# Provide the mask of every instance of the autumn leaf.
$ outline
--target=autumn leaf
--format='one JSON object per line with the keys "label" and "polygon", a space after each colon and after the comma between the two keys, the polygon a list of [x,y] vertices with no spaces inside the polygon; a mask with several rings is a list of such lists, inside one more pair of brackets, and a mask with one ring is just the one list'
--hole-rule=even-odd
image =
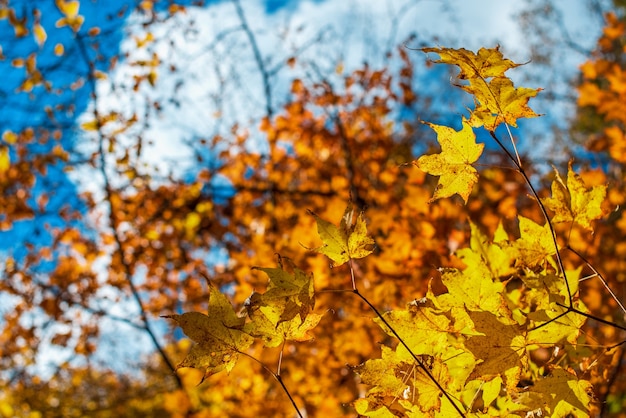
{"label": "autumn leaf", "polygon": [[439,357],[432,357],[424,361],[429,369],[431,376],[429,376],[419,367],[415,364],[403,364],[402,367],[396,368],[396,374],[410,384],[406,393],[406,398],[399,401],[400,405],[404,406],[407,411],[419,411],[427,413],[441,410],[441,398],[443,394],[439,387],[434,381],[438,382],[441,386],[446,387],[451,379],[450,375],[446,366]]}
{"label": "autumn leaf", "polygon": [[[307,333],[318,324],[323,315],[311,313],[315,303],[313,284],[313,276],[293,266],[289,260],[280,258],[279,268],[255,268],[268,275],[270,281],[267,291],[262,294],[255,292],[247,299],[245,306],[250,322],[246,323],[243,330],[251,335],[262,339],[267,347],[277,347],[286,340],[305,341],[313,338]],[[291,264],[292,274],[283,268],[283,259]]]}
{"label": "autumn leaf", "polygon": [[[389,325],[398,333],[414,354],[424,354],[434,356],[446,351],[450,345],[449,336],[449,332],[452,331],[450,319],[445,315],[438,312],[434,309],[427,306],[421,306],[414,304],[408,304],[406,309],[397,309],[384,313],[383,317]],[[390,336],[395,337],[395,335],[385,323],[379,317],[373,320]],[[399,353],[409,359],[412,357],[403,346],[400,346]]]}
{"label": "autumn leaf", "polygon": [[555,213],[552,221],[556,223],[563,222],[574,222],[586,229],[592,231],[591,221],[602,217],[605,213],[601,206],[606,196],[606,185],[595,186],[589,189],[579,175],[572,170],[572,161],[568,165],[568,172],[567,181],[565,183],[555,168],[555,179],[552,184],[552,197],[542,199],[542,203],[549,209]]}
{"label": "autumn leaf", "polygon": [[[586,317],[574,312],[568,312],[567,308],[552,301],[548,308],[535,311],[528,314],[528,318],[534,322],[534,328],[528,331],[527,344],[535,344],[539,346],[552,345],[566,341],[572,344],[576,344],[577,339],[580,334],[580,330],[586,321]],[[581,300],[574,301],[574,308],[582,312],[587,312],[587,309]]]}
{"label": "autumn leaf", "polygon": [[202,380],[209,376],[223,370],[231,371],[235,365],[239,352],[248,348],[253,343],[253,338],[246,333],[242,331],[245,319],[237,316],[232,306],[226,297],[215,288],[211,288],[209,298],[209,305],[207,314],[196,312],[188,312],[181,315],[165,315],[161,317],[175,320],[185,334],[196,343],[186,357],[176,368],[190,367],[206,370]]}
{"label": "autumn leaf", "polygon": [[283,310],[279,321],[289,321],[298,314],[303,321],[306,316],[313,308],[315,304],[313,274],[308,274],[292,265],[293,274],[283,269],[282,260],[279,268],[264,268],[256,267],[255,269],[265,272],[269,279],[269,285],[262,297],[264,303],[278,303],[282,305]]}
{"label": "autumn leaf", "polygon": [[449,127],[427,123],[437,134],[437,138],[442,150],[440,154],[423,156],[414,162],[420,169],[432,175],[440,177],[436,190],[430,201],[458,194],[463,198],[466,204],[473,187],[478,179],[478,171],[471,165],[479,159],[485,144],[477,144],[475,135],[468,121],[463,118],[463,127],[459,132]]}
{"label": "autumn leaf", "polygon": [[397,375],[396,370],[403,361],[394,350],[386,346],[381,346],[381,357],[377,359],[371,359],[358,366],[353,369],[360,377],[362,382],[371,386],[369,393],[374,394],[379,394],[387,396],[400,397],[404,391],[408,386],[402,376]]}
{"label": "autumn leaf", "polygon": [[461,71],[457,78],[468,80],[479,78],[483,79],[501,76],[509,69],[517,67],[524,64],[518,64],[508,59],[505,59],[498,46],[495,48],[481,48],[477,53],[461,48],[459,49],[435,47],[421,49],[424,53],[433,52],[439,54],[440,59],[433,62],[457,65]]}
{"label": "autumn leaf", "polygon": [[542,226],[527,218],[520,215],[518,216],[520,233],[520,238],[513,243],[513,249],[519,252],[520,261],[522,265],[533,266],[537,265],[548,257],[556,253],[556,250],[549,224],[546,223]]}
{"label": "autumn leaf", "polygon": [[482,335],[470,336],[465,343],[466,348],[476,357],[478,362],[470,378],[489,379],[496,376],[500,376],[505,380],[507,388],[514,389],[519,381],[521,372],[527,366],[526,347],[525,335],[521,326],[514,322],[504,323],[493,313],[485,311],[469,313],[474,326],[474,330]]}
{"label": "autumn leaf", "polygon": [[454,306],[465,307],[470,311],[484,311],[496,313],[500,316],[506,316],[510,317],[506,302],[502,295],[504,288],[504,283],[499,281],[495,281],[488,275],[483,275],[475,273],[470,275],[455,269],[443,269],[441,278],[443,283],[448,290],[447,294],[440,295],[437,299],[438,303],[450,307]]}
{"label": "autumn leaf", "polygon": [[455,253],[467,266],[464,272],[466,275],[471,276],[478,274],[483,276],[488,275],[494,278],[504,277],[511,274],[514,270],[513,266],[515,260],[510,251],[505,250],[507,240],[503,235],[504,233],[501,222],[492,242],[483,234],[475,223],[470,222],[470,248],[460,249]]}
{"label": "autumn leaf", "polygon": [[554,417],[568,417],[581,418],[588,417],[590,404],[592,399],[590,395],[592,390],[592,386],[590,382],[579,378],[574,374],[559,367],[555,367],[552,371],[549,376],[537,380],[528,392],[521,394],[520,398],[520,402],[531,409],[545,411],[547,415]]}
{"label": "autumn leaf", "polygon": [[353,216],[353,210],[351,202],[346,208],[339,227],[329,222],[322,219],[317,215],[311,211],[308,212],[316,218],[318,233],[324,245],[317,248],[312,248],[304,247],[310,250],[319,252],[329,257],[338,266],[343,264],[349,260],[362,258],[372,253],[375,242],[367,233],[366,226],[362,211],[358,216],[354,225],[352,220]]}
{"label": "autumn leaf", "polygon": [[462,80],[468,80],[469,84],[458,86],[474,96],[476,103],[476,109],[471,112],[470,124],[475,127],[484,126],[487,130],[494,131],[499,124],[504,122],[516,127],[516,120],[523,117],[527,118],[540,116],[527,106],[528,100],[536,95],[541,89],[515,88],[512,81],[504,75],[507,70],[522,65],[504,58],[498,47],[491,49],[481,48],[477,54],[464,49],[438,48],[422,48],[423,52],[434,52],[440,54],[440,59],[433,62],[457,65],[461,70],[458,78]]}
{"label": "autumn leaf", "polygon": [[80,3],[81,2],[77,1],[55,0],[55,4],[59,10],[64,16],[56,22],[56,27],[59,28],[66,26],[69,26],[74,32],[78,32],[84,21],[84,17],[78,14]]}
{"label": "autumn leaf", "polygon": [[503,122],[517,128],[517,119],[522,118],[540,117],[527,104],[530,98],[535,97],[541,89],[524,88],[526,87],[515,88],[513,83],[508,77],[497,77],[485,84],[479,83],[477,85],[463,86],[463,89],[474,95],[476,103],[476,108],[471,112],[470,123],[473,127],[478,127],[483,126],[490,131],[494,131],[499,124]]}

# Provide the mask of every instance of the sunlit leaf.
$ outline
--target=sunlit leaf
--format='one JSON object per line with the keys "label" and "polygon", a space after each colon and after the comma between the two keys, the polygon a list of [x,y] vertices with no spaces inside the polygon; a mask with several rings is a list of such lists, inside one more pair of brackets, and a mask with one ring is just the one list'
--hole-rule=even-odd
{"label": "sunlit leaf", "polygon": [[593,187],[588,189],[580,176],[573,171],[571,160],[568,169],[567,183],[564,182],[555,168],[556,177],[552,184],[552,197],[542,199],[543,204],[549,209],[555,213],[552,221],[556,223],[561,222],[575,222],[588,230],[592,230],[591,221],[602,217],[605,213],[602,206],[606,196],[606,186],[602,185]]}
{"label": "sunlit leaf", "polygon": [[237,316],[226,296],[213,287],[209,296],[209,305],[207,314],[196,312],[190,312],[179,315],[165,315],[161,317],[172,319],[183,329],[184,333],[196,343],[183,361],[177,365],[177,368],[188,367],[197,368],[205,370],[204,378],[223,370],[231,371],[237,360],[238,353],[252,345],[253,339],[248,334],[242,331],[245,319]]}
{"label": "sunlit leaf", "polygon": [[476,162],[482,153],[485,144],[477,144],[475,135],[469,123],[463,119],[463,127],[459,132],[451,128],[427,123],[437,134],[437,138],[442,150],[440,154],[423,156],[414,162],[420,169],[432,175],[440,177],[437,187],[431,201],[459,194],[466,203],[470,193],[478,178],[478,173],[472,164]]}
{"label": "sunlit leaf", "polygon": [[353,209],[350,203],[344,213],[341,223],[339,227],[321,218],[313,212],[309,211],[316,219],[318,233],[324,245],[321,247],[309,249],[327,255],[338,266],[346,262],[351,259],[356,259],[365,257],[373,252],[374,240],[368,236],[365,221],[362,213],[359,214],[354,225],[352,221]]}

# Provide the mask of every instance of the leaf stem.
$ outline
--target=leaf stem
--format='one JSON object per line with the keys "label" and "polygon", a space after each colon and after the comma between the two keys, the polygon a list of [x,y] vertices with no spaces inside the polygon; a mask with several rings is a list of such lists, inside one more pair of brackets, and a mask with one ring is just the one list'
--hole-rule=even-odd
{"label": "leaf stem", "polygon": [[[246,356],[256,362],[268,373],[280,384],[283,390],[289,399],[297,414],[299,418],[304,418],[291,394],[286,386],[279,373],[274,372],[266,365],[255,357],[247,353],[242,351],[237,351],[241,354]],[[281,359],[282,357],[282,350],[281,352]]]}

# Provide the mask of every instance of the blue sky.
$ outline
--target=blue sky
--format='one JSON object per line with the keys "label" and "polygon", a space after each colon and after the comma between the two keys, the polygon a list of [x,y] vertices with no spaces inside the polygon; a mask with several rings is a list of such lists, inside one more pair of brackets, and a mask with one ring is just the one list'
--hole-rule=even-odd
{"label": "blue sky", "polygon": [[[231,1],[210,2],[203,8],[188,7],[187,12],[148,27],[156,39],[145,48],[137,48],[137,40],[147,36],[140,17],[129,12],[135,1],[83,1],[80,5],[80,14],[86,18],[79,34],[86,46],[85,52],[108,77],[97,83],[99,112],[114,110],[129,117],[134,113],[141,119],[136,128],[153,144],[146,144],[145,161],[159,178],[170,174],[181,179],[194,170],[193,149],[187,146],[200,138],[210,138],[217,134],[228,135],[233,124],[255,127],[264,114],[265,96],[254,56]],[[273,70],[271,80],[274,112],[289,99],[290,80],[296,77],[311,77],[314,70],[333,78],[339,62],[347,73],[367,62],[374,67],[386,64],[385,53],[415,33],[411,46],[439,45],[472,49],[500,44],[505,54],[518,62],[526,62],[531,55],[515,17],[525,3],[490,0],[454,2],[435,1],[323,0],[242,0],[243,8],[251,30],[255,35],[266,67]],[[52,2],[32,2],[23,0],[9,3],[18,11],[31,12],[33,5],[41,5],[41,23],[47,33],[47,41],[40,47],[30,35],[14,41],[13,29],[6,19],[0,22],[0,43],[5,59],[0,62],[3,83],[0,87],[0,130],[17,132],[32,125],[62,130],[64,148],[86,154],[96,151],[94,136],[80,130],[80,124],[90,120],[94,104],[89,95],[89,84],[73,85],[77,75],[87,76],[88,70],[79,43],[69,28],[54,28],[61,15]],[[62,167],[51,167],[45,176],[39,175],[33,201],[43,192],[51,196],[47,211],[29,220],[17,222],[12,230],[0,232],[0,260],[10,254],[19,258],[26,242],[42,245],[50,241],[46,226],[65,223],[53,214],[64,204],[80,209],[79,193],[86,191],[102,196],[102,179],[93,167],[78,164],[73,172],[65,172]],[[412,51],[418,65],[416,79],[418,91],[433,95],[443,105],[460,93],[450,93],[449,76],[445,70],[427,70],[422,52]],[[576,41],[591,48],[600,30],[597,20],[585,20],[586,14],[577,1],[563,10],[566,25]],[[53,87],[52,93],[40,86],[27,93],[15,93],[25,74],[24,68],[14,68],[12,59],[36,54],[38,67]],[[155,89],[144,83],[137,92],[133,91],[133,77],[138,71],[130,63],[151,57],[153,51],[162,57]],[[120,331],[138,341],[144,338],[137,330],[112,322],[102,335],[109,349],[116,347],[128,356],[128,347],[121,343]],[[585,57],[559,50],[561,67],[553,71],[562,78],[572,74]],[[101,307],[117,315],[131,317],[138,312],[131,302],[111,304],[103,297]],[[570,108],[553,109],[538,101],[537,113],[554,113],[562,121]],[[513,79],[520,80],[529,75],[540,81],[531,64],[511,73]],[[295,54],[301,64],[294,70],[285,64],[286,59]],[[41,362],[58,361],[59,351],[48,351]],[[52,121],[46,115],[45,106],[61,107]],[[565,87],[551,78],[550,85],[531,85],[557,90]],[[32,148],[31,152],[47,152],[54,142]],[[86,217],[84,229],[104,227]],[[65,54],[57,57],[53,52],[56,44],[64,44]],[[99,27],[101,32],[93,38],[86,34],[90,27]],[[125,134],[130,142],[139,132],[132,129]],[[156,100],[164,105],[158,112],[150,105]],[[109,70],[112,57],[119,58],[115,69]],[[87,45],[95,40],[100,44],[97,51]],[[441,111],[454,117],[463,111]],[[83,157],[76,153],[70,161],[74,163]],[[42,273],[50,266],[42,263]],[[169,332],[161,322],[161,332]],[[28,318],[38,324],[39,318]]]}

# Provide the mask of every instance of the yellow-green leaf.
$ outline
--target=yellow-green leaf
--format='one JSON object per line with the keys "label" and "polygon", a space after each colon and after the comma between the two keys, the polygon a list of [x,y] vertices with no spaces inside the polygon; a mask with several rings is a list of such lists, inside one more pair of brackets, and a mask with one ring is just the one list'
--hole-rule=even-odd
{"label": "yellow-green leaf", "polygon": [[367,235],[367,231],[363,213],[359,214],[353,226],[352,221],[352,216],[353,212],[352,205],[348,204],[339,227],[321,218],[310,210],[309,212],[316,218],[318,233],[324,245],[317,248],[307,248],[307,249],[319,252],[329,257],[338,266],[346,262],[351,259],[363,258],[371,253],[375,243],[373,239]]}
{"label": "yellow-green leaf", "polygon": [[427,123],[437,134],[437,139],[443,151],[439,154],[422,156],[414,163],[422,170],[432,175],[440,177],[436,190],[430,201],[458,194],[463,198],[466,203],[473,187],[478,179],[478,172],[472,165],[482,153],[485,144],[477,144],[475,135],[468,121],[464,119],[462,128],[459,132],[449,127]]}
{"label": "yellow-green leaf", "polygon": [[477,78],[487,78],[501,76],[509,69],[514,68],[524,64],[518,64],[508,59],[504,58],[498,47],[494,48],[482,48],[476,53],[463,48],[457,49],[436,47],[438,48],[422,48],[423,53],[433,52],[439,54],[440,59],[433,62],[457,65],[461,69],[458,79],[465,79],[469,80]]}
{"label": "yellow-green leaf", "polygon": [[519,221],[520,237],[514,244],[514,248],[518,251],[521,263],[526,266],[531,267],[543,262],[548,257],[556,253],[556,249],[550,228],[547,223],[542,226],[529,219],[522,216],[518,216]]}
{"label": "yellow-green leaf", "polygon": [[[528,314],[528,318],[534,321],[534,328],[529,331],[527,341],[528,344],[535,344],[539,346],[550,346],[565,341],[575,344],[580,333],[580,329],[586,321],[586,317],[574,312],[567,312],[567,308],[558,305],[552,301],[547,309],[542,309]],[[574,307],[578,310],[584,312],[588,312],[585,306],[581,300],[574,302]]]}
{"label": "yellow-green leaf", "polygon": [[561,222],[574,222],[580,225],[587,230],[592,230],[590,221],[601,218],[605,213],[601,206],[606,196],[606,185],[595,186],[589,189],[579,175],[573,171],[571,161],[568,166],[568,170],[567,183],[565,183],[555,168],[556,176],[552,184],[552,197],[542,199],[543,204],[549,209],[555,213],[552,221],[556,223]]}
{"label": "yellow-green leaf", "polygon": [[592,399],[590,395],[592,390],[592,386],[590,382],[585,380],[579,379],[576,375],[556,366],[548,377],[538,379],[527,393],[520,395],[520,402],[534,410],[541,410],[545,416],[583,418],[589,416],[589,407]]}
{"label": "yellow-green leaf", "polygon": [[209,298],[209,305],[207,314],[196,312],[188,312],[181,315],[165,315],[161,317],[172,319],[182,328],[184,333],[196,343],[186,357],[176,368],[190,367],[206,370],[203,379],[222,370],[230,371],[234,367],[239,352],[248,348],[253,343],[253,338],[242,331],[245,319],[237,316],[232,306],[226,297],[215,288],[211,288]]}

